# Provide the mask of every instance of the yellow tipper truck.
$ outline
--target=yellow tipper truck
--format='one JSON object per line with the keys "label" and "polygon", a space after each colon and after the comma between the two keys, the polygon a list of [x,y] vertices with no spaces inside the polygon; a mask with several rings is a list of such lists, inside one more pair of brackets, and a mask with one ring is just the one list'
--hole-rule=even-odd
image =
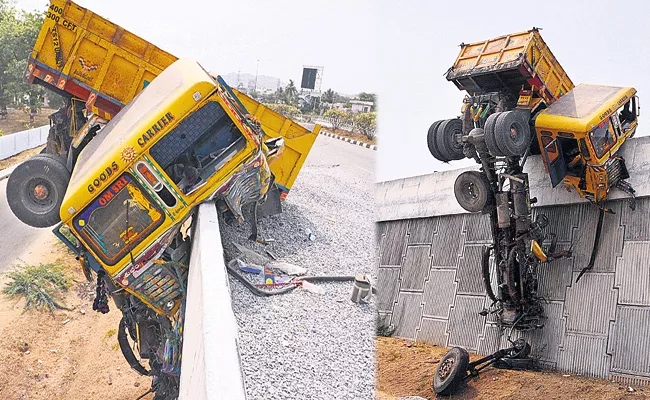
{"label": "yellow tipper truck", "polygon": [[[209,74],[197,61],[178,59],[105,19],[69,1],[52,0],[28,64],[27,79],[65,96],[68,104],[53,115],[46,151],[27,160],[13,171],[7,185],[7,200],[14,214],[24,223],[38,227],[56,226],[54,233],[76,254],[89,281],[96,272],[97,292],[93,309],[107,313],[109,293],[123,316],[118,329],[118,342],[126,360],[139,373],[153,377],[152,390],[160,400],[176,399],[178,392],[183,321],[190,245],[187,232],[196,204],[215,199],[218,211],[241,222],[248,218],[253,228],[251,239],[257,238],[256,218],[281,212],[281,201],[289,192],[319,132],[318,124],[312,132],[229,87],[221,77]],[[148,359],[148,370],[142,363]]]}
{"label": "yellow tipper truck", "polygon": [[[599,218],[590,262],[582,270],[577,279],[594,266],[605,211],[609,212],[605,202],[612,187],[622,190],[633,196],[630,203],[634,208],[634,191],[626,180],[629,176],[624,160],[618,151],[626,140],[634,135],[638,122],[638,101],[635,88],[587,84],[575,86],[541,37],[538,28],[529,31],[506,35],[472,44],[461,44],[461,51],[446,75],[447,79],[466,92],[460,117],[434,122],[428,130],[427,143],[431,154],[440,161],[447,162],[468,157],[480,164],[480,171],[465,171],[456,178],[454,189],[456,199],[466,211],[489,214],[492,237],[492,244],[486,247],[482,259],[482,276],[486,292],[492,303],[482,314],[495,313],[500,326],[523,330],[540,329],[544,324],[543,300],[538,294],[537,264],[571,255],[569,251],[555,252],[556,242],[552,234],[545,232],[549,221],[540,211],[533,216],[531,205],[537,201],[530,197],[528,175],[522,171],[529,154],[540,154],[553,187],[562,183],[599,208]],[[467,352],[455,348],[441,363],[433,381],[436,393],[449,394],[459,381],[477,371],[477,363],[467,363]],[[530,347],[524,342],[481,361],[503,358],[506,353],[525,359]],[[465,371],[457,372],[451,366],[455,361],[455,366],[464,365]],[[496,264],[495,272],[490,270],[491,258]]]}
{"label": "yellow tipper truck", "polygon": [[[70,106],[52,116],[52,128],[47,153],[57,153],[67,158],[71,143],[86,121],[82,111],[92,112],[93,121],[111,119],[157,76],[178,58],[102,17],[70,1],[62,0],[52,0],[36,42],[28,61],[27,78],[29,82],[42,85],[70,99]],[[283,199],[290,190],[320,130],[320,126],[316,126],[312,132],[275,112],[235,89],[231,89],[240,105],[255,119],[259,121],[266,139],[282,137],[285,145],[282,153],[272,167],[276,185]],[[73,152],[78,154],[76,147]]]}

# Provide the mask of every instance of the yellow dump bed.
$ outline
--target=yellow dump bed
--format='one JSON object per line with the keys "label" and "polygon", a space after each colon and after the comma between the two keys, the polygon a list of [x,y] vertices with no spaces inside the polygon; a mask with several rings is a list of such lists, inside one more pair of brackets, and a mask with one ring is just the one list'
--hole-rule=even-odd
{"label": "yellow dump bed", "polygon": [[[87,108],[103,118],[111,119],[160,73],[175,61],[176,57],[102,17],[68,0],[52,0],[29,60],[27,73],[29,82],[41,84],[56,92],[72,95],[85,101]],[[271,169],[276,176],[276,182],[284,192],[288,192],[296,178],[320,130],[320,126],[316,126],[313,132],[276,113],[241,93],[235,91],[236,96],[249,112],[258,118],[269,137],[285,136],[286,150],[273,164]]]}
{"label": "yellow dump bed", "polygon": [[505,91],[517,97],[523,85],[527,89],[532,89],[549,103],[570,91],[574,86],[571,80],[545,43],[537,29],[533,29],[529,31],[506,35],[484,41],[468,44],[461,44],[461,51],[446,76],[447,80],[454,82],[459,89],[466,90],[470,95]]}

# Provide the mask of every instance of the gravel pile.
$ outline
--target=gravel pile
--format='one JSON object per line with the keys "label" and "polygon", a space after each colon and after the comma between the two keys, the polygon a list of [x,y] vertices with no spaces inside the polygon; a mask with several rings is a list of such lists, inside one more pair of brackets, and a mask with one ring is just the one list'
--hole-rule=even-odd
{"label": "gravel pile", "polygon": [[[230,277],[234,312],[239,325],[240,349],[248,399],[373,399],[375,384],[374,298],[370,304],[360,305],[349,301],[352,282],[316,283],[329,291],[324,295],[314,294],[299,288],[287,294],[264,298],[255,296],[239,282]],[[260,237],[275,239],[267,246],[247,240],[250,230],[249,226],[229,226],[220,221],[227,261],[240,254],[233,243],[238,243],[263,255],[267,249],[279,260],[305,267],[308,275],[373,275],[374,217],[374,176],[371,168],[357,168],[353,159],[364,156],[372,165],[375,152],[320,136],[283,206],[285,211],[280,215],[263,219],[259,226]],[[250,281],[261,283],[261,277],[250,274]],[[308,230],[313,233],[315,240],[308,240]]]}

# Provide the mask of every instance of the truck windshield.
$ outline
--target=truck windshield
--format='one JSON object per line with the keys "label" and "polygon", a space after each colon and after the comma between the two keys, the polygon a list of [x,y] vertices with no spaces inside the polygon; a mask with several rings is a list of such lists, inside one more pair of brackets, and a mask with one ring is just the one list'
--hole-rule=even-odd
{"label": "truck windshield", "polygon": [[610,119],[607,119],[594,129],[590,132],[589,136],[595,150],[596,154],[598,158],[602,157],[616,142],[616,139],[614,135],[614,131]]}
{"label": "truck windshield", "polygon": [[99,257],[108,265],[114,265],[164,221],[164,215],[158,206],[152,201],[148,195],[129,174],[124,174],[109,187],[100,194],[85,210],[74,218],[74,227],[88,243],[92,246]]}
{"label": "truck windshield", "polygon": [[151,148],[150,155],[165,171],[171,179],[183,193],[187,194],[205,183],[207,179],[238,152],[246,146],[245,138],[240,131],[219,103],[215,101],[210,101],[186,118]]}

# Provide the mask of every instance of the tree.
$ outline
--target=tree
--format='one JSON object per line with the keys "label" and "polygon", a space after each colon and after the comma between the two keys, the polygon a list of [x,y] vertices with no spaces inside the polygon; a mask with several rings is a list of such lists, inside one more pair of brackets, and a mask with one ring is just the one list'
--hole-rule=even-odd
{"label": "tree", "polygon": [[368,93],[362,92],[358,95],[359,100],[363,101],[376,102],[376,95],[372,93]]}
{"label": "tree", "polygon": [[289,105],[285,104],[264,104],[269,108],[274,111],[288,118],[293,119],[301,114],[299,109],[294,106]]}
{"label": "tree", "polygon": [[329,89],[325,91],[322,96],[322,101],[328,103],[332,104],[334,103],[334,99],[336,94],[332,89]]}
{"label": "tree", "polygon": [[298,95],[298,91],[294,83],[291,79],[284,90],[284,100],[285,104],[294,105],[296,104],[297,99]]}
{"label": "tree", "polygon": [[331,127],[335,130],[341,129],[342,126],[347,123],[351,120],[350,114],[344,111],[338,109],[332,108],[325,112],[326,113],[322,116],[333,126]]}
{"label": "tree", "polygon": [[376,112],[370,112],[366,113],[361,113],[356,115],[354,119],[354,123],[356,128],[361,133],[365,135],[369,140],[373,140],[376,136]]}
{"label": "tree", "polygon": [[[27,12],[16,8],[13,4],[6,0],[0,0],[0,108],[4,108],[9,104],[24,105],[39,109],[42,104],[42,97],[46,90],[42,87],[37,85],[31,85],[24,82],[23,75],[27,65],[27,59],[32,50],[43,21],[44,12]],[[53,104],[62,104],[60,96],[50,92],[50,99]]]}

